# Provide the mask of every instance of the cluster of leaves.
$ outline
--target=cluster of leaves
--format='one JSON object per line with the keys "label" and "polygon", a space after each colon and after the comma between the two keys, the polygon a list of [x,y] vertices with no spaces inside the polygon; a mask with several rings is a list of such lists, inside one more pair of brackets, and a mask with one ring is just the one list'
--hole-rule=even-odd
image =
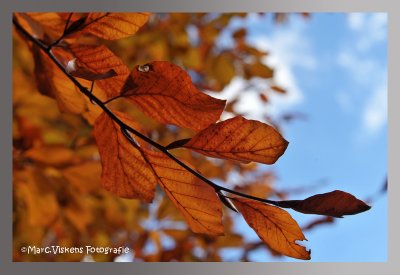
{"label": "cluster of leaves", "polygon": [[[15,245],[56,243],[66,246],[79,246],[83,243],[113,246],[129,243],[134,249],[135,256],[147,260],[196,260],[195,253],[184,255],[196,243],[209,252],[208,259],[219,260],[218,249],[231,245],[223,242],[218,236],[231,231],[230,215],[222,216],[222,204],[239,213],[273,252],[301,259],[310,259],[310,252],[295,242],[305,240],[305,236],[295,220],[283,208],[290,208],[300,212],[339,217],[368,210],[369,206],[347,193],[339,191],[316,195],[304,200],[289,200],[275,201],[264,199],[268,192],[252,194],[251,187],[231,189],[217,185],[206,177],[225,179],[230,170],[238,167],[242,173],[253,170],[255,166],[238,164],[254,162],[272,165],[285,151],[288,143],[275,128],[267,124],[238,116],[218,122],[226,102],[201,93],[199,86],[221,91],[239,71],[246,78],[256,77],[271,78],[274,71],[262,63],[260,58],[266,55],[245,43],[246,29],[237,30],[231,34],[236,42],[235,48],[228,51],[215,51],[216,40],[219,33],[235,15],[179,14],[161,15],[159,21],[150,19],[148,13],[17,13],[13,20],[20,35],[27,41],[34,65],[33,70],[25,67],[26,58],[16,59],[21,65],[14,73],[14,107],[15,111],[14,156],[14,182],[15,210],[14,229],[20,238],[14,238]],[[181,229],[164,228],[161,233],[146,230],[142,220],[161,219],[166,215],[184,219],[191,230],[201,235],[192,235]],[[173,249],[150,255],[143,255],[143,247],[149,239],[162,251],[161,235],[172,237],[177,242]],[[135,35],[132,51],[115,50],[124,43],[107,45],[107,40],[121,39],[137,33],[140,28],[143,35]],[[199,33],[196,45],[189,40],[187,26],[195,27]],[[157,186],[161,188],[178,211],[171,209],[171,204],[164,197],[154,200]],[[226,160],[227,166],[223,169],[204,156]],[[32,88],[27,75],[34,78],[40,95],[29,92]],[[138,201],[157,203],[156,211],[151,212]],[[125,63],[146,61],[130,71]],[[55,99],[61,114],[42,95]],[[61,255],[69,260],[79,260],[82,255]],[[28,256],[19,254],[16,249],[14,257],[18,260]],[[53,129],[44,136],[40,127]],[[127,56],[116,56],[113,51],[124,52]],[[26,116],[33,116],[41,123],[37,124]],[[119,197],[139,200],[120,200],[108,192]],[[107,260],[108,255],[99,255],[99,260]],[[283,92],[282,88],[271,86],[276,92]],[[186,66],[188,72],[174,63]],[[97,188],[100,182],[106,191]],[[165,36],[166,29],[174,35]],[[177,148],[175,156],[169,152]],[[146,59],[175,61],[150,61]],[[26,232],[28,227],[36,230]],[[89,134],[93,126],[93,137]]]}

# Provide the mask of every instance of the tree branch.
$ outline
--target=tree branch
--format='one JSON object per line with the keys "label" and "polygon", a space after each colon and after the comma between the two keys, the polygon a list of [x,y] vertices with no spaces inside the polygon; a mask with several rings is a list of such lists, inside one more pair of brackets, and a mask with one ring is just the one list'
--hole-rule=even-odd
{"label": "tree branch", "polygon": [[[167,147],[165,147],[139,132],[133,128],[127,125],[118,118],[106,105],[110,100],[103,102],[93,94],[70,74],[58,60],[51,51],[52,48],[58,44],[53,43],[49,45],[44,44],[43,42],[35,38],[24,29],[19,23],[15,17],[13,17],[13,23],[17,30],[19,32],[24,35],[27,39],[37,46],[51,59],[64,74],[79,90],[83,94],[90,99],[91,102],[99,106],[113,121],[119,125],[126,138],[131,141],[126,134],[126,131],[128,131],[137,137],[156,148],[178,164],[183,168],[210,186],[214,188],[217,194],[229,199],[230,198],[219,191],[224,191],[235,195],[261,202],[277,206],[286,208],[283,202],[264,199],[236,191],[216,184],[195,170],[188,166],[169,152]],[[55,42],[59,43],[65,35],[63,35]]]}

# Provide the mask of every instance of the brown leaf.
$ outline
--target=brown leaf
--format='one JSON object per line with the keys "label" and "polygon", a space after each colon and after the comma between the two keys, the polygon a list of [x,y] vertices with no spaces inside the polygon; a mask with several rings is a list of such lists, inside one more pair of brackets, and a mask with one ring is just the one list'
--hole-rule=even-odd
{"label": "brown leaf", "polygon": [[212,125],[196,134],[190,141],[183,145],[183,147],[191,149],[207,156],[235,160],[245,162],[254,161],[267,164],[273,164],[283,154],[289,144],[273,127],[258,121],[252,120],[248,120],[240,116],[238,116]]}
{"label": "brown leaf", "polygon": [[139,106],[142,111],[149,116],[158,121],[165,124],[171,124],[199,131],[219,119],[225,105],[225,101],[214,98],[207,95],[196,89],[188,73],[178,66],[166,61],[156,61],[139,67],[133,70],[122,90],[121,95],[126,97],[131,101]]}
{"label": "brown leaf", "polygon": [[27,32],[33,35],[39,39],[44,39],[44,35],[45,35],[43,28],[39,23],[32,18],[26,13],[21,13],[14,13],[13,15]]}
{"label": "brown leaf", "polygon": [[240,28],[237,30],[232,34],[233,38],[238,39],[243,39],[245,38],[247,34],[247,30],[244,28]]}
{"label": "brown leaf", "polygon": [[86,24],[81,33],[94,35],[103,39],[114,40],[127,37],[132,35],[136,33],[140,27],[146,23],[149,17],[150,13],[109,13],[95,12],[89,14],[86,20]]}
{"label": "brown leaf", "polygon": [[272,192],[273,188],[270,182],[265,181],[257,182],[258,181],[247,184],[243,186],[237,186],[236,185],[235,190],[250,195],[259,197],[264,198],[268,197]]}
{"label": "brown leaf", "polygon": [[279,202],[281,207],[290,208],[299,212],[307,214],[314,214],[325,215],[335,217],[341,217],[344,215],[351,215],[360,213],[369,210],[371,207],[366,204],[362,201],[358,199],[354,196],[348,193],[338,190],[330,192],[321,194],[314,195],[304,200],[293,200],[283,201]]}
{"label": "brown leaf", "polygon": [[92,191],[96,190],[100,187],[101,167],[100,162],[96,161],[90,161],[82,163],[76,165],[70,166],[66,168],[61,171],[63,175],[69,182],[73,186],[81,193],[79,194],[85,194]]}
{"label": "brown leaf", "polygon": [[259,95],[260,99],[264,102],[265,102],[265,103],[269,101],[269,99],[267,95],[261,92]]}
{"label": "brown leaf", "polygon": [[330,224],[335,222],[335,219],[333,217],[329,216],[325,216],[323,217],[319,217],[319,218],[312,221],[306,225],[302,227],[303,232],[304,231],[312,229],[317,226],[324,224]]}
{"label": "brown leaf", "polygon": [[82,197],[78,192],[70,191],[68,200],[68,204],[63,208],[63,214],[69,221],[81,234],[85,234],[87,226],[93,221],[94,217],[92,212],[90,208],[86,205],[88,201],[88,197]]}
{"label": "brown leaf", "polygon": [[[19,21],[24,20],[30,28],[32,33],[37,37],[44,40],[44,33],[51,37],[52,40],[56,39],[62,35],[65,25],[65,20],[59,16],[59,14],[52,12],[30,12],[26,13],[17,13],[16,15]],[[22,21],[24,27],[26,26]]]}
{"label": "brown leaf", "polygon": [[[51,97],[56,99],[59,110],[66,113],[80,114],[92,125],[99,114],[100,114],[101,110],[98,106],[93,105],[87,97],[83,96],[79,90],[53,62],[37,47],[33,45],[32,48],[35,64],[35,69],[34,71],[37,88],[41,94]],[[59,47],[52,49],[52,52],[63,65],[67,66],[69,60],[73,58],[72,54]],[[102,89],[95,89],[96,96],[102,100],[107,97]],[[86,87],[90,87],[90,82],[82,79],[81,84]],[[94,87],[98,87],[96,83]]]}
{"label": "brown leaf", "polygon": [[82,94],[78,91],[74,85],[52,61],[49,57],[42,52],[38,47],[33,45],[32,47],[32,51],[35,63],[34,73],[38,90],[44,95],[55,98],[57,101],[58,106],[61,112],[64,112],[78,114],[84,112],[86,107],[86,104]]}
{"label": "brown leaf", "polygon": [[[136,148],[129,142],[121,131],[119,126],[104,113],[96,120],[94,133],[98,145],[103,168],[102,178],[105,189],[111,191],[119,196],[131,198],[140,198],[150,202],[154,195],[154,188],[153,183],[157,180],[175,206],[180,210],[192,231],[196,233],[201,233],[215,235],[219,235],[223,234],[223,227],[221,222],[222,212],[222,207],[213,188],[198,180],[195,176],[161,153],[152,151],[144,146],[139,146],[142,142],[135,144],[139,147]],[[114,112],[119,118],[132,127],[139,130],[141,128],[126,116],[118,112]]]}
{"label": "brown leaf", "polygon": [[55,145],[53,146],[47,146],[32,148],[25,152],[25,157],[35,161],[41,164],[50,166],[59,167],[70,165],[75,163],[78,161],[78,157],[74,153],[74,151],[64,146]]}
{"label": "brown leaf", "polygon": [[274,86],[269,87],[276,92],[283,94],[287,93],[286,90],[278,86],[272,85]]}
{"label": "brown leaf", "polygon": [[67,68],[66,68],[68,73],[75,77],[80,78],[91,81],[99,80],[103,80],[117,75],[115,71],[111,69],[103,73],[96,73],[92,71],[82,67],[78,65],[76,65],[76,59],[73,59],[68,62]]}
{"label": "brown leaf", "polygon": [[[121,197],[128,198],[137,198],[147,202],[151,202],[154,196],[157,179],[138,148],[135,148],[124,135],[121,131],[120,126],[111,119],[104,111],[97,119],[94,126],[94,134],[99,150],[102,166],[102,184],[105,189]],[[127,115],[119,112],[114,112],[118,117],[128,125],[138,130],[140,127],[133,122]]]}
{"label": "brown leaf", "polygon": [[305,260],[310,260],[310,251],[308,251],[302,246],[297,244],[296,241],[302,241],[306,239],[297,223],[289,214],[289,213],[277,207],[265,204],[255,201],[243,198],[231,198],[235,205],[242,214],[247,223],[252,227],[261,239],[272,249],[287,256]]}
{"label": "brown leaf", "polygon": [[221,221],[222,217],[222,206],[213,188],[198,179],[192,174],[167,157],[162,153],[146,150],[145,154],[157,175],[159,183],[166,193],[169,198],[182,214],[193,232],[214,235],[223,235],[224,229]]}
{"label": "brown leaf", "polygon": [[116,73],[108,76],[112,78],[102,79],[96,81],[96,84],[106,93],[107,97],[112,97],[118,95],[130,72],[127,66],[123,62],[123,61],[104,45],[99,46],[74,44],[69,47],[69,49],[73,55],[77,60],[77,66],[99,75],[109,74],[110,70]]}
{"label": "brown leaf", "polygon": [[213,83],[213,88],[216,90],[220,90],[228,84],[229,84],[232,79],[236,73],[233,61],[235,56],[228,52],[224,52],[213,58],[208,58],[207,62],[207,66],[206,70],[210,73],[206,75],[212,76],[217,83]]}
{"label": "brown leaf", "polygon": [[14,174],[14,185],[16,200],[23,203],[26,208],[26,217],[28,225],[32,228],[39,228],[46,227],[53,223],[58,218],[60,209],[59,208],[56,196],[51,188],[49,183],[39,169],[30,169]]}
{"label": "brown leaf", "polygon": [[256,62],[258,63],[250,64],[244,64],[245,77],[248,78],[255,77],[268,78],[272,78],[274,74],[274,73],[273,69],[264,64],[260,62]]}

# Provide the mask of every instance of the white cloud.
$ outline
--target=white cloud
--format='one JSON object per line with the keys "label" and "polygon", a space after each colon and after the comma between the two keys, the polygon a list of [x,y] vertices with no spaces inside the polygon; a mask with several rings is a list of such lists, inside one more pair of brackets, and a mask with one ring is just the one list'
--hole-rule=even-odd
{"label": "white cloud", "polygon": [[381,69],[379,65],[376,60],[360,57],[357,52],[353,49],[347,49],[339,52],[337,59],[338,64],[345,69],[350,72],[350,76],[352,77],[354,81],[361,85],[368,86],[366,85],[371,85],[371,81],[375,81],[375,77],[377,72]]}
{"label": "white cloud", "polygon": [[374,13],[370,14],[364,13],[362,14],[358,13],[353,13],[348,16],[348,28],[354,32],[357,38],[356,46],[357,50],[364,52],[368,51],[372,47],[378,43],[384,41],[387,36],[387,13]]}
{"label": "white cloud", "polygon": [[315,70],[318,65],[317,61],[312,53],[312,48],[306,32],[307,22],[299,20],[298,22],[291,23],[285,29],[279,28],[275,29],[272,33],[267,36],[261,37],[255,37],[251,40],[257,47],[270,53],[264,60],[266,64],[273,67],[275,71],[274,80],[277,84],[287,90],[288,93],[283,96],[273,93],[269,97],[271,103],[267,113],[274,115],[285,111],[301,103],[304,99],[303,92],[299,86],[297,78],[294,72],[294,67],[310,70]]}
{"label": "white cloud", "polygon": [[[295,67],[311,70],[316,69],[318,64],[312,53],[312,49],[308,39],[306,30],[307,22],[299,18],[299,21],[293,22],[283,28],[279,25],[270,32],[256,36],[250,36],[249,41],[255,46],[260,49],[268,52],[270,54],[262,61],[266,64],[274,68],[274,83],[287,90],[287,94],[283,95],[272,93],[268,95],[269,101],[267,107],[260,102],[258,95],[253,88],[249,88],[246,81],[238,77],[234,78],[231,82],[222,92],[218,93],[208,92],[212,96],[230,101],[240,93],[242,93],[235,107],[237,112],[246,114],[246,117],[259,120],[264,120],[265,115],[276,116],[301,103],[304,99],[303,94],[293,71]],[[260,20],[260,16],[251,13],[246,19],[239,19],[234,22],[234,26],[245,26],[249,27],[255,24],[263,24]],[[262,79],[253,79],[252,84],[266,89],[269,87],[268,82]],[[229,114],[224,114],[220,119],[225,119],[229,118]]]}
{"label": "white cloud", "polygon": [[382,126],[386,124],[387,118],[387,85],[386,81],[379,86],[375,88],[367,102],[364,108],[363,115],[363,126],[365,130],[366,130],[368,134],[376,134],[380,129],[381,131]]}
{"label": "white cloud", "polygon": [[365,14],[363,13],[350,13],[347,18],[347,22],[350,29],[356,31],[357,31],[363,28],[365,23]]}
{"label": "white cloud", "polygon": [[366,139],[375,135],[387,124],[387,64],[386,59],[380,59],[375,53],[374,45],[381,47],[386,45],[387,17],[386,13],[360,14],[357,13],[348,15],[348,27],[353,33],[354,40],[348,41],[345,50],[338,53],[337,60],[338,65],[345,69],[354,82],[354,88],[348,91],[348,95],[344,96],[342,91],[338,93],[337,98],[339,105],[345,110],[350,104],[357,107],[360,106],[360,126],[359,137]]}

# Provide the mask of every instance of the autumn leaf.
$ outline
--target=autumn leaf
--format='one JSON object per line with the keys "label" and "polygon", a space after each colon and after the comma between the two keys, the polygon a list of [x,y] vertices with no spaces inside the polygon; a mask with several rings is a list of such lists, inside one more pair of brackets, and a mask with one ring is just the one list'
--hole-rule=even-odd
{"label": "autumn leaf", "polygon": [[87,226],[93,221],[94,217],[89,209],[86,205],[89,198],[86,196],[82,196],[79,191],[73,188],[72,184],[63,190],[62,201],[63,201],[62,205],[62,209],[63,215],[81,234],[85,234]]}
{"label": "autumn leaf", "polygon": [[94,35],[100,38],[110,40],[114,40],[127,37],[132,35],[137,32],[140,27],[146,23],[149,17],[150,13],[109,13],[95,12],[93,13],[89,13],[82,31],[83,34],[89,34]]}
{"label": "autumn leaf", "polygon": [[26,208],[28,225],[32,227],[44,227],[48,226],[56,220],[60,211],[55,193],[51,190],[51,186],[46,179],[41,173],[39,169],[30,168],[14,174],[14,187],[18,201],[24,202]]}
{"label": "autumn leaf", "polygon": [[237,186],[236,185],[235,190],[249,195],[256,196],[263,198],[270,196],[273,191],[273,189],[270,182],[266,181],[256,181],[250,183],[243,186]]}
{"label": "autumn leaf", "polygon": [[286,90],[278,86],[274,85],[270,87],[271,89],[278,93],[284,94],[287,93]]}
{"label": "autumn leaf", "polygon": [[51,39],[55,39],[62,35],[63,30],[65,26],[65,22],[64,19],[54,12],[28,12],[26,13],[15,13],[15,17],[16,16],[23,26],[29,26],[30,32],[37,37],[41,39],[45,39],[44,33],[51,37]]}
{"label": "autumn leaf", "polygon": [[166,61],[156,61],[139,67],[133,70],[121,92],[121,96],[127,97],[127,99],[138,105],[145,114],[162,123],[167,124],[172,124],[197,131],[201,130],[217,120],[218,120],[225,106],[225,101],[211,97],[198,90],[193,84],[189,74],[178,66]]}
{"label": "autumn leaf", "polygon": [[273,164],[283,154],[289,144],[273,127],[258,121],[252,120],[248,120],[240,116],[239,116],[211,125],[198,133],[182,146],[207,156],[247,162],[254,161],[267,164]]}
{"label": "autumn leaf", "polygon": [[291,208],[299,212],[307,214],[314,214],[325,215],[335,217],[341,217],[344,215],[352,215],[360,213],[369,210],[371,207],[366,204],[362,201],[358,199],[354,196],[348,193],[338,190],[330,192],[321,194],[314,195],[304,200],[293,200],[283,201],[279,202],[279,206],[287,208]]}
{"label": "autumn leaf", "polygon": [[[102,113],[95,122],[94,129],[94,134],[99,150],[102,166],[102,184],[105,189],[121,197],[128,198],[137,198],[147,202],[151,202],[154,196],[157,179],[155,177],[153,172],[148,165],[139,148],[134,147],[121,131],[120,126],[109,117],[106,113]],[[141,128],[126,115],[119,112],[114,112],[118,117],[128,125],[137,129]]]}
{"label": "autumn leaf", "polygon": [[43,27],[26,13],[14,13],[13,15],[24,28],[25,30],[33,35],[38,38],[43,40],[45,35]]}
{"label": "autumn leaf", "polygon": [[[64,113],[80,114],[92,125],[101,111],[98,107],[93,105],[88,98],[83,96],[79,90],[49,58],[46,54],[45,54],[37,47],[34,44],[31,49],[34,58],[35,66],[34,70],[37,88],[40,93],[55,99],[57,103],[59,110]],[[68,61],[73,58],[72,54],[58,47],[59,48],[52,49],[52,52],[62,65],[68,66]],[[96,94],[99,98],[103,99],[107,97],[102,89],[100,90],[96,90]],[[90,83],[89,81],[82,79],[82,84],[89,88]],[[95,87],[98,87],[96,83]]]}
{"label": "autumn leaf", "polygon": [[306,225],[302,227],[302,229],[303,231],[310,230],[317,226],[325,224],[330,224],[335,222],[335,219],[331,216],[322,216],[324,217],[319,217],[319,218],[312,221]]}
{"label": "autumn leaf", "polygon": [[68,25],[65,26],[64,32],[64,36],[68,36],[70,34],[78,31],[84,28],[87,17],[87,14],[68,13],[59,13],[60,17],[64,18],[66,21],[65,25],[68,21]]}
{"label": "autumn leaf", "polygon": [[[222,212],[222,208],[213,188],[198,180],[197,178],[161,153],[154,152],[144,147],[134,148],[121,131],[119,125],[112,121],[107,114],[104,113],[96,120],[94,133],[99,149],[103,168],[102,177],[103,186],[108,190],[122,197],[133,198],[140,198],[146,201],[151,201],[154,195],[154,188],[155,176],[171,200],[181,212],[192,230],[197,233],[212,234],[223,235],[223,227],[221,223]],[[123,121],[136,129],[141,128],[125,115],[118,112],[114,113]]]}
{"label": "autumn leaf", "polygon": [[[118,95],[130,72],[127,66],[123,62],[123,61],[104,45],[99,46],[74,44],[74,45],[69,46],[69,49],[76,60],[77,66],[78,68],[85,69],[93,73],[95,77],[104,76],[96,81],[96,85],[102,89],[108,97],[112,97]],[[115,74],[110,74],[113,70]],[[105,79],[104,75],[108,76]]]}
{"label": "autumn leaf", "polygon": [[169,198],[182,214],[192,231],[196,233],[200,233],[212,235],[223,235],[224,229],[221,222],[222,216],[222,206],[213,188],[198,179],[189,172],[167,157],[162,153],[146,150],[145,153],[158,178],[159,183],[166,193]]}
{"label": "autumn leaf", "polygon": [[67,62],[67,64],[66,71],[71,75],[76,77],[91,81],[100,80],[106,79],[111,77],[116,76],[116,72],[112,69],[109,70],[103,73],[96,73],[81,66],[78,64],[77,66],[76,58],[75,58]]}
{"label": "autumn leaf", "polygon": [[[97,161],[87,161],[89,162],[80,163],[76,165],[69,166],[61,171],[64,177],[67,179],[71,186],[74,186],[81,194],[85,194],[94,190],[98,189],[100,186],[101,164]],[[81,184],[84,182],[86,184]]]}
{"label": "autumn leaf", "polygon": [[44,95],[55,98],[61,112],[64,112],[78,114],[83,113],[86,109],[86,104],[83,95],[78,91],[74,85],[49,58],[49,57],[42,52],[37,46],[33,45],[32,49],[35,65],[34,72],[38,90]]}
{"label": "autumn leaf", "polygon": [[85,208],[84,201],[82,200],[75,200],[69,204],[67,208],[64,209],[64,214],[65,216],[69,221],[81,234],[85,234],[86,232],[86,227],[91,223],[94,218],[90,210],[86,206]]}
{"label": "autumn leaf", "polygon": [[234,64],[232,61],[233,57],[232,53],[224,52],[214,58],[209,58],[207,64],[207,68],[210,72],[210,76],[211,76],[217,80],[216,86],[212,87],[216,90],[220,90],[228,84],[236,74]]}
{"label": "autumn leaf", "polygon": [[305,260],[310,260],[310,251],[308,251],[302,246],[296,243],[296,241],[302,241],[306,239],[299,226],[295,220],[291,217],[289,213],[277,207],[244,198],[232,198],[232,201],[241,213],[246,221],[255,231],[260,238],[272,249],[287,256]]}
{"label": "autumn leaf", "polygon": [[244,69],[245,77],[248,78],[256,77],[267,78],[272,78],[273,76],[274,71],[271,68],[260,62],[256,62],[258,63],[250,64],[244,64]]}
{"label": "autumn leaf", "polygon": [[[51,241],[67,247],[82,242],[81,235],[88,235],[87,241],[96,246],[117,246],[128,242],[138,259],[151,261],[176,260],[181,261],[200,260],[193,252],[197,246],[206,251],[206,261],[222,260],[222,249],[226,247],[243,247],[243,260],[247,260],[247,253],[263,244],[276,255],[285,255],[301,259],[310,259],[310,253],[297,242],[306,240],[296,221],[285,211],[278,207],[291,208],[299,212],[330,215],[310,224],[306,228],[333,221],[333,217],[354,214],[368,210],[369,206],[351,195],[341,191],[316,195],[304,200],[272,201],[268,204],[248,199],[249,195],[265,198],[274,193],[281,197],[283,193],[272,190],[271,180],[264,174],[260,179],[252,173],[252,180],[246,179],[252,170],[256,172],[257,162],[273,164],[285,151],[289,143],[272,127],[261,122],[238,117],[217,123],[226,102],[209,96],[195,87],[220,90],[230,83],[235,75],[250,79],[254,77],[272,78],[275,71],[260,60],[267,54],[246,44],[246,28],[232,34],[234,45],[231,52],[227,50],[214,51],[219,33],[239,14],[208,15],[173,14],[156,17],[135,39],[116,42],[105,42],[135,34],[149,18],[149,13],[15,13],[12,19],[17,32],[13,35],[17,73],[13,79],[21,83],[14,86],[15,95],[13,104],[17,110],[13,124],[14,202],[15,228],[14,260],[69,260],[70,255],[29,255],[22,253],[19,248],[27,243],[40,244],[48,242],[48,232],[52,232]],[[117,116],[109,116],[108,103],[122,96],[139,107],[144,114],[163,124],[173,124],[186,129],[162,127],[145,117],[142,123],[153,130],[151,137],[141,139],[132,128],[143,134],[140,125],[123,113],[111,111]],[[228,214],[224,218],[225,229],[222,223],[222,203],[235,212],[240,212],[262,240],[252,244],[237,234],[229,234],[232,238],[215,238],[225,232],[233,232],[236,224]],[[41,93],[55,99],[61,112],[78,114],[94,125],[93,139],[87,123],[77,116],[65,115],[54,115],[56,104],[38,95],[41,104],[31,104],[33,95],[29,86],[21,84],[35,82]],[[230,189],[199,179],[204,176],[226,180],[232,170],[247,177],[242,186]],[[178,64],[182,64],[196,74],[193,83],[189,74],[178,66],[165,61],[157,61],[135,68],[132,73],[114,51],[130,63],[141,63],[150,60],[173,60]],[[152,202],[157,182],[167,195],[150,208],[144,207],[139,200],[125,200],[120,197]],[[145,223],[153,213],[158,221],[168,221],[161,231],[149,231]],[[186,28],[189,24],[198,32],[200,41],[193,48]],[[188,231],[167,228],[181,222],[183,218],[193,232],[203,234],[194,236]],[[192,162],[184,165],[167,151],[182,147],[190,150],[179,150],[176,155]],[[163,239],[166,235],[173,239],[175,246],[169,250],[162,247]],[[207,159],[206,156],[245,162],[255,161],[249,165]],[[29,48],[33,54],[35,65],[34,78],[30,77]],[[96,254],[95,260],[112,261],[116,255]],[[150,254],[142,253],[149,244],[153,244],[157,251]],[[121,101],[118,109],[136,113]],[[26,40],[28,46],[20,53],[21,38]],[[269,86],[271,91],[286,93],[281,87]],[[228,111],[236,114],[234,106],[238,96],[230,104]],[[260,100],[268,101],[266,91],[260,91]],[[121,230],[138,233],[129,236],[121,235]],[[184,138],[191,135],[193,131],[199,132],[192,138]],[[153,152],[149,143],[160,150]],[[64,66],[65,71],[58,68],[58,62]],[[201,170],[202,174],[195,175],[194,170]],[[233,198],[226,196],[231,193],[236,194]],[[192,154],[192,150],[201,154]]]}
{"label": "autumn leaf", "polygon": [[72,150],[64,146],[53,145],[55,146],[49,146],[35,147],[30,149],[25,152],[25,157],[26,157],[43,165],[47,165],[57,167],[61,167],[77,163],[78,159],[73,150]]}

